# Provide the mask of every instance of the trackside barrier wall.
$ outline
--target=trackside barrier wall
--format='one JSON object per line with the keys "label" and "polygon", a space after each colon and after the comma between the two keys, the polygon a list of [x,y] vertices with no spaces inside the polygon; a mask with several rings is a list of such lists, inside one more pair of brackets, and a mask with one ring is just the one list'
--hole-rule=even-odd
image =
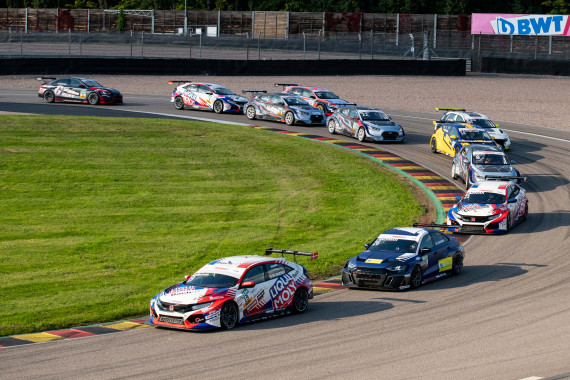
{"label": "trackside barrier wall", "polygon": [[77,73],[92,74],[171,75],[225,75],[244,76],[261,75],[265,76],[286,75],[424,75],[447,76],[466,76],[466,61],[462,59],[458,60],[417,61],[407,60],[271,60],[267,61],[196,59],[167,59],[95,58],[5,58],[0,60],[0,75],[24,75],[73,74]]}
{"label": "trackside barrier wall", "polygon": [[473,57],[472,60],[471,70],[474,72],[493,73],[525,74],[548,75],[553,75],[570,76],[570,65],[566,61],[548,60],[540,60],[490,57]]}

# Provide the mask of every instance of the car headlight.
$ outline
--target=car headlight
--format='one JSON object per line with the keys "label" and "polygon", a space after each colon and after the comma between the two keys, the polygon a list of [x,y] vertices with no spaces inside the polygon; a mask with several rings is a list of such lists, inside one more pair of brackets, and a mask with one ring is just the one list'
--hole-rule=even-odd
{"label": "car headlight", "polygon": [[213,301],[209,302],[208,302],[196,304],[191,307],[192,312],[193,311],[203,309],[208,307],[212,305],[213,303]]}
{"label": "car headlight", "polygon": [[399,264],[393,264],[386,268],[389,271],[399,273],[404,273],[408,271],[409,267],[408,265],[397,263]]}
{"label": "car headlight", "polygon": [[400,128],[398,132],[399,136],[403,136],[404,135],[404,131],[403,128]]}
{"label": "car headlight", "polygon": [[164,309],[164,307],[160,300],[160,297],[156,297],[155,301],[156,305],[157,306],[159,307],[157,308]]}
{"label": "car headlight", "polygon": [[299,115],[301,115],[305,116],[309,115],[309,113],[304,111],[298,110],[294,111]]}
{"label": "car headlight", "polygon": [[481,174],[477,173],[475,173],[475,179],[476,177],[477,181],[481,181],[485,180],[485,176]]}
{"label": "car headlight", "polygon": [[347,261],[346,266],[346,268],[350,271],[351,271],[355,269],[356,269],[357,265],[350,261]]}

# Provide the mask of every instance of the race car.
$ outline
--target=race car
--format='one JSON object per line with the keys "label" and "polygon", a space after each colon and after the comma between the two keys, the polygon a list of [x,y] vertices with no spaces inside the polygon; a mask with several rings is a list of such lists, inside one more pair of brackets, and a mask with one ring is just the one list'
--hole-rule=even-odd
{"label": "race car", "polygon": [[483,129],[499,144],[506,150],[510,149],[511,142],[507,133],[498,128],[498,125],[493,122],[486,116],[482,114],[473,112],[468,112],[462,108],[436,108],[436,111],[446,111],[440,119],[440,122],[448,122],[468,124],[474,127]]}
{"label": "race car", "polygon": [[498,147],[502,149],[501,146],[494,141],[485,130],[459,124],[451,123],[439,123],[434,120],[434,132],[430,139],[430,147],[432,152],[435,153],[439,152],[453,157],[459,152],[462,147],[471,144],[477,144]]}
{"label": "race car", "polygon": [[313,297],[313,287],[308,275],[308,270],[302,265],[283,259],[284,254],[307,256],[315,260],[319,253],[268,248],[265,253],[269,256],[273,253],[282,253],[282,258],[273,258],[254,255],[235,256],[218,259],[207,264],[193,274],[185,276],[185,281],[172,285],[153,297],[150,302],[150,324],[161,327],[192,330],[199,330],[219,328],[230,329],[239,324],[273,316],[291,313],[304,313],[308,307],[308,300]]}
{"label": "race car", "polygon": [[339,106],[346,105],[356,105],[341,99],[331,91],[325,88],[310,86],[300,86],[296,84],[276,83],[276,87],[283,86],[283,92],[298,96],[307,101],[312,106],[320,109],[324,112],[326,116],[330,116]]}
{"label": "race car", "polygon": [[460,201],[447,212],[447,225],[452,227],[447,230],[462,233],[505,233],[510,231],[513,226],[527,219],[529,210],[527,197],[525,189],[510,180],[494,181],[485,181],[472,185],[463,197],[458,197]]}
{"label": "race car", "polygon": [[223,112],[232,113],[243,113],[244,107],[248,100],[246,98],[236,94],[222,85],[210,83],[195,83],[187,81],[170,81],[169,84],[178,83],[171,96],[171,101],[174,105],[176,109],[181,110],[185,108],[191,108],[201,110],[213,111],[218,114]]}
{"label": "race car", "polygon": [[102,85],[91,79],[78,77],[62,78],[58,79],[54,78],[40,77],[39,79],[42,83],[39,89],[38,97],[42,98],[46,103],[61,102],[73,102],[88,103],[92,105],[103,104],[112,104],[123,103],[123,98],[121,93],[117,90],[110,88],[103,87]]}
{"label": "race car", "polygon": [[400,125],[395,123],[382,111],[375,108],[359,106],[341,106],[327,119],[327,126],[329,133],[334,134],[338,133],[357,138],[362,142],[369,140],[377,142],[385,142],[389,141],[404,142],[405,136],[404,130]]}
{"label": "race car", "polygon": [[251,120],[258,119],[262,119],[281,122],[291,125],[298,123],[310,125],[324,125],[325,121],[325,116],[322,110],[312,107],[309,103],[297,96],[286,93],[267,93],[263,91],[253,90],[243,90],[242,93],[254,93],[245,107],[246,116]]}
{"label": "race car", "polygon": [[511,167],[516,161],[511,161],[501,149],[497,147],[476,144],[473,144],[462,147],[458,154],[454,157],[451,170],[451,175],[453,179],[461,178],[465,184],[467,189],[472,185],[480,182],[489,178],[501,179],[507,177],[513,179],[519,184],[523,182],[519,171]]}
{"label": "race car", "polygon": [[464,249],[454,237],[433,229],[413,227],[398,227],[382,232],[371,244],[365,244],[365,250],[346,262],[342,270],[342,283],[349,288],[364,288],[402,290],[412,288],[417,288],[426,283],[440,278],[461,273],[464,259]]}

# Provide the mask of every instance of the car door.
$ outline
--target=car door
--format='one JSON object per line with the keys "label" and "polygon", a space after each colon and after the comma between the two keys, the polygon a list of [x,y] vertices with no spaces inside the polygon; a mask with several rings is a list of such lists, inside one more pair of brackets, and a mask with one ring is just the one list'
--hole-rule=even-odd
{"label": "car door", "polygon": [[458,154],[456,161],[457,169],[457,173],[460,177],[465,178],[467,173],[468,168],[470,163],[469,161],[470,149],[469,147],[463,147]]}
{"label": "car door", "polygon": [[54,93],[57,99],[69,100],[73,99],[73,96],[71,91],[70,90],[71,83],[71,79],[66,78],[68,79],[61,79],[57,81],[56,86],[54,89]]}
{"label": "car door", "polygon": [[437,258],[438,266],[438,272],[441,273],[452,269],[453,263],[453,254],[452,250],[451,241],[449,237],[438,231],[430,233],[434,246],[433,250],[438,253],[435,254]]}
{"label": "car door", "polygon": [[263,264],[260,264],[249,269],[242,278],[241,284],[251,282],[256,284],[252,287],[240,287],[236,296],[236,300],[242,311],[245,319],[254,319],[267,312],[267,310],[272,308],[272,303],[267,301],[266,292],[268,292],[268,287],[269,283],[266,280],[265,268]]}
{"label": "car door", "polygon": [[457,137],[457,135],[456,128],[450,125],[445,125],[442,127],[443,133],[443,143],[442,145],[438,145],[438,148],[442,150],[445,153],[449,154],[453,156],[454,154],[454,138],[453,140],[451,136],[453,136]]}
{"label": "car door", "polygon": [[88,91],[87,93],[88,88],[87,87],[83,82],[78,79],[74,78],[71,79],[71,80],[69,89],[71,98],[75,100],[82,101],[86,100]]}
{"label": "car door", "polygon": [[212,106],[213,100],[212,102],[213,93],[209,87],[205,85],[200,84],[196,86],[197,90],[197,94],[198,100],[197,105],[203,108],[208,108],[208,109],[212,108]]}
{"label": "car door", "polygon": [[184,88],[183,97],[184,104],[195,108],[199,108],[197,104],[196,103],[198,98],[197,91],[197,85],[195,84],[189,84]]}
{"label": "car door", "polygon": [[427,234],[427,235],[423,237],[419,245],[419,250],[422,263],[423,275],[424,278],[431,277],[438,268],[438,252],[434,249],[435,245],[431,236],[431,234]]}
{"label": "car door", "polygon": [[[520,187],[513,183],[508,187],[507,192],[507,207],[509,210],[509,217],[511,221],[511,225],[518,219],[519,211],[520,206],[521,208],[522,198],[522,194]],[[512,203],[509,201],[516,198],[516,201]]]}
{"label": "car door", "polygon": [[343,108],[336,114],[338,114],[338,118],[342,131],[343,134],[352,136],[353,133],[349,117],[350,108]]}
{"label": "car door", "polygon": [[292,272],[292,268],[282,263],[269,263],[264,264],[266,273],[266,280],[272,307],[271,309],[267,309],[267,313],[278,312],[292,305],[294,295],[296,288],[294,277],[288,272]]}

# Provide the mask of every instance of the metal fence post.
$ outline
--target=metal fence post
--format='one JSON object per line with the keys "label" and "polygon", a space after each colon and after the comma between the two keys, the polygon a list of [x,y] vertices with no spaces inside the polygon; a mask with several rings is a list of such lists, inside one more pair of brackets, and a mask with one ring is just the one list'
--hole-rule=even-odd
{"label": "metal fence post", "polygon": [[549,36],[549,45],[548,54],[551,55],[552,53],[552,47],[553,37],[551,36]]}
{"label": "metal fence post", "polygon": [[200,33],[199,44],[199,57],[201,60],[202,56],[202,33]]}
{"label": "metal fence post", "polygon": [[68,55],[71,55],[71,30],[72,29],[68,28]]}
{"label": "metal fence post", "polygon": [[374,45],[374,36],[372,28],[370,32],[371,46],[371,58],[373,61],[374,57],[374,53],[373,51]]}
{"label": "metal fence post", "polygon": [[246,60],[249,60],[249,34],[250,33],[246,32]]}
{"label": "metal fence post", "polygon": [[131,59],[133,55],[133,41],[132,43],[133,37],[133,31],[131,28],[130,39],[130,55]]}
{"label": "metal fence post", "polygon": [[21,30],[20,35],[20,54],[22,57],[23,53],[23,34]]}
{"label": "metal fence post", "polygon": [[537,57],[538,41],[538,35],[535,34],[535,51],[534,58],[536,61]]}
{"label": "metal fence post", "polygon": [[260,43],[261,31],[259,31],[258,34],[258,60],[261,60]]}
{"label": "metal fence post", "polygon": [[397,14],[396,27],[396,46],[400,45],[399,44],[399,26],[400,20],[399,13]]}
{"label": "metal fence post", "polygon": [[321,54],[320,45],[321,37],[320,39],[321,33],[322,30],[320,28],[318,35],[318,60],[320,60]]}
{"label": "metal fence post", "polygon": [[303,33],[303,59],[306,59],[306,38],[304,30]]}
{"label": "metal fence post", "polygon": [[513,53],[513,36],[511,33],[510,38],[510,53]]}
{"label": "metal fence post", "polygon": [[189,59],[193,58],[192,57],[192,34],[187,35],[189,36]]}
{"label": "metal fence post", "polygon": [[25,32],[27,35],[28,31],[28,8],[26,8],[25,11]]}
{"label": "metal fence post", "polygon": [[480,56],[481,46],[481,33],[479,34],[478,49],[478,57]]}
{"label": "metal fence post", "polygon": [[80,30],[79,34],[80,33],[79,37],[80,51],[80,56],[82,56],[82,33]]}
{"label": "metal fence post", "polygon": [[434,25],[433,30],[434,28],[433,37],[433,48],[436,49],[437,31],[437,21],[438,15],[436,14],[434,14]]}
{"label": "metal fence post", "polygon": [[362,59],[362,37],[361,32],[358,33],[359,45],[359,59]]}
{"label": "metal fence post", "polygon": [[144,31],[141,31],[141,58],[144,58]]}

